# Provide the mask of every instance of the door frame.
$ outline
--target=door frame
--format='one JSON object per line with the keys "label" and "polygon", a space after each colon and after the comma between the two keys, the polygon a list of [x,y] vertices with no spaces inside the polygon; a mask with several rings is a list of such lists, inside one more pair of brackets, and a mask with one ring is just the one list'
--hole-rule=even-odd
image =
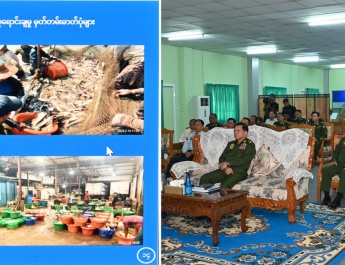
{"label": "door frame", "polygon": [[[171,101],[172,99],[173,113],[173,122],[174,138],[174,142],[177,142],[177,130],[176,113],[176,93],[175,84],[165,84],[163,81],[162,83],[162,100],[163,101],[164,90],[165,89],[171,89],[172,91],[172,96],[173,94]],[[162,102],[161,107],[162,107],[161,116],[162,114],[163,120],[164,118],[164,111],[163,106],[164,106],[163,102]],[[164,125],[163,122],[162,125]]]}

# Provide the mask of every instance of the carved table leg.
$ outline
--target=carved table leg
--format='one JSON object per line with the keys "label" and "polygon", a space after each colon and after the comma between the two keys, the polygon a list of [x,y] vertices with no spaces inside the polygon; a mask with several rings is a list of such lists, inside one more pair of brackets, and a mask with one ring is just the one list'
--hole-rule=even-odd
{"label": "carved table leg", "polygon": [[218,236],[218,232],[219,226],[220,216],[213,216],[211,219],[212,228],[213,240],[213,244],[216,248],[218,246],[219,242]]}
{"label": "carved table leg", "polygon": [[248,228],[246,225],[246,220],[245,220],[249,211],[250,211],[250,209],[249,205],[246,206],[241,209],[241,228],[242,232],[246,232]]}

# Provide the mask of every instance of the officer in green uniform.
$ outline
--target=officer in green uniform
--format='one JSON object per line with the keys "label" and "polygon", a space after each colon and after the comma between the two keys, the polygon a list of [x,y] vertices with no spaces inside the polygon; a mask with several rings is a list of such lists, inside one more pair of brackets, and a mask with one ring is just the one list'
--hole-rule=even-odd
{"label": "officer in green uniform", "polygon": [[282,113],[278,113],[277,116],[278,121],[273,124],[274,126],[281,127],[285,129],[290,129],[291,127],[285,120],[284,122],[284,117]]}
{"label": "officer in green uniform", "polygon": [[[322,169],[322,174],[321,189],[324,193],[324,198],[320,205],[328,205],[328,207],[334,210],[338,207],[340,207],[342,197],[345,192],[345,137],[342,137],[339,143],[336,147],[333,153],[331,165]],[[338,187],[336,198],[331,203],[331,199],[329,193],[331,185],[332,177],[337,174],[339,174],[339,189]]]}
{"label": "officer in green uniform", "polygon": [[327,138],[327,127],[323,124],[323,120],[320,119],[320,115],[319,112],[313,111],[311,114],[311,118],[309,121],[309,125],[317,127],[315,129],[315,138],[316,138],[314,154],[314,159],[316,159],[321,146],[321,143],[320,138]]}
{"label": "officer in green uniform", "polygon": [[299,108],[297,111],[296,109],[295,116],[296,117],[293,121],[293,123],[298,124],[308,124],[308,123],[307,119],[302,117],[302,112]]}
{"label": "officer in green uniform", "polygon": [[205,126],[210,130],[216,127],[222,127],[223,125],[217,122],[217,115],[215,113],[211,113],[209,116],[209,121],[210,123]]}
{"label": "officer in green uniform", "polygon": [[200,184],[210,183],[212,184],[221,182],[221,194],[226,196],[227,192],[222,188],[228,189],[232,188],[235,184],[247,178],[247,171],[254,156],[256,152],[255,145],[252,141],[247,138],[246,137],[248,133],[248,126],[242,123],[236,123],[234,130],[234,136],[236,140],[229,142],[223,152],[219,159],[219,169],[212,172],[206,174],[202,176],[200,180]]}

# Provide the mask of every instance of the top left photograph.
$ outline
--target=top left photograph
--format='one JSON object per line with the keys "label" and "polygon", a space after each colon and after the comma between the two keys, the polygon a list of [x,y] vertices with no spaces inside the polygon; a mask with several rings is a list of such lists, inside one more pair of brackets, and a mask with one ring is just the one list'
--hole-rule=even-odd
{"label": "top left photograph", "polygon": [[114,45],[92,45],[88,46],[66,45],[12,45],[0,44],[0,135],[140,135],[144,133],[144,45],[118,46]]}

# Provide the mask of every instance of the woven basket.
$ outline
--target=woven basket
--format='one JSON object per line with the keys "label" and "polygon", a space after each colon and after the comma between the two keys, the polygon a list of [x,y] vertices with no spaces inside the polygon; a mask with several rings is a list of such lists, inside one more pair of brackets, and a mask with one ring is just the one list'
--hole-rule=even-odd
{"label": "woven basket", "polygon": [[[49,131],[39,131],[26,128],[24,128],[21,130],[20,130],[16,128],[12,128],[12,133],[16,135],[50,135],[58,130],[58,123],[53,123],[53,126],[51,130]],[[19,122],[23,122],[23,123],[28,120],[33,119],[37,117],[37,113],[34,113],[27,112],[23,113],[20,113],[14,116],[14,120]]]}

